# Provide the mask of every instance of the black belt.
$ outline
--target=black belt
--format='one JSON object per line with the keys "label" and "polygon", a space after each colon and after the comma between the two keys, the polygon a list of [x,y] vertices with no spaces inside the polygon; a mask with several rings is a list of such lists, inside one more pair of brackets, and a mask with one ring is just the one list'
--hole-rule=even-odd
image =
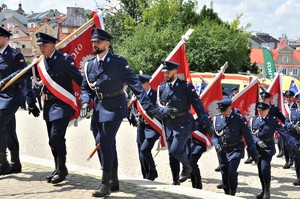
{"label": "black belt", "polygon": [[118,96],[122,94],[124,94],[124,90],[123,89],[115,92],[109,93],[104,93],[96,92],[96,94],[97,98],[101,100],[102,99],[108,98],[112,98]]}
{"label": "black belt", "polygon": [[182,112],[178,113],[175,114],[170,116],[172,119],[185,116],[189,113],[187,110],[186,112]]}
{"label": "black belt", "polygon": [[47,101],[51,100],[58,99],[57,97],[51,94],[44,94],[44,99]]}
{"label": "black belt", "polygon": [[225,147],[233,147],[239,145],[237,144],[243,143],[243,140],[238,141],[240,142],[230,143],[222,143],[222,146]]}

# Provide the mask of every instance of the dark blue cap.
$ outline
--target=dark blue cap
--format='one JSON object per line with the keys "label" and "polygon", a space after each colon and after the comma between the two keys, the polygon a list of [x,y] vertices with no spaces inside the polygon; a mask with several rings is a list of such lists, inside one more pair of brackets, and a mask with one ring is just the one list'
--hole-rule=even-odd
{"label": "dark blue cap", "polygon": [[58,39],[52,36],[42,32],[37,32],[39,33],[36,33],[37,40],[37,44],[48,43],[56,43]]}
{"label": "dark blue cap", "polygon": [[236,86],[232,88],[231,91],[238,90],[238,87]]}
{"label": "dark blue cap", "polygon": [[176,63],[178,62],[166,61],[162,61],[163,66],[162,68],[162,72],[164,72],[176,69],[178,68],[180,64]]}
{"label": "dark blue cap", "polygon": [[291,97],[296,95],[295,94],[293,91],[289,90],[285,92],[285,96],[287,97]]}
{"label": "dark blue cap", "polygon": [[258,102],[257,105],[257,110],[265,110],[270,109],[271,106],[267,103],[262,102]]}
{"label": "dark blue cap", "polygon": [[139,74],[138,76],[141,83],[143,84],[150,81],[151,77],[150,75],[144,74]]}
{"label": "dark blue cap", "polygon": [[218,107],[222,113],[223,112],[226,111],[228,107],[232,104],[232,100],[228,98],[223,98],[223,99],[217,102],[218,106]]}
{"label": "dark blue cap", "polygon": [[297,102],[299,102],[300,100],[300,94],[297,94],[296,97],[295,97]]}
{"label": "dark blue cap", "polygon": [[261,98],[270,98],[271,96],[271,94],[265,91],[264,91],[260,93]]}
{"label": "dark blue cap", "polygon": [[111,35],[102,29],[98,28],[94,28],[92,31],[92,37],[91,41],[103,40],[107,40],[110,41],[114,38]]}
{"label": "dark blue cap", "polygon": [[12,36],[12,34],[6,30],[4,28],[0,27],[0,36],[8,37]]}

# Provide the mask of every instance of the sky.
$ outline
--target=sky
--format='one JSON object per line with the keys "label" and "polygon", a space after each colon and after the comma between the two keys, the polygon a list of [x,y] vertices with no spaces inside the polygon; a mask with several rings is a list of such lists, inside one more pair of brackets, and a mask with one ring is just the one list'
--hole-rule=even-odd
{"label": "sky", "polygon": [[[242,14],[241,22],[241,26],[245,26],[250,23],[251,27],[246,30],[255,34],[258,32],[267,33],[277,39],[284,34],[290,39],[300,39],[300,0],[213,0],[213,10],[218,13],[219,17],[224,21],[233,21],[237,15]],[[66,13],[66,7],[72,7],[76,6],[94,10],[98,5],[100,6],[108,3],[106,0],[5,0],[1,0],[0,4],[5,3],[9,9],[16,10],[20,2],[22,3],[22,7],[25,12],[28,13],[32,11],[37,12],[45,11],[49,9],[58,9],[61,13]],[[198,6],[200,10],[205,5],[210,6],[211,0],[198,0]]]}

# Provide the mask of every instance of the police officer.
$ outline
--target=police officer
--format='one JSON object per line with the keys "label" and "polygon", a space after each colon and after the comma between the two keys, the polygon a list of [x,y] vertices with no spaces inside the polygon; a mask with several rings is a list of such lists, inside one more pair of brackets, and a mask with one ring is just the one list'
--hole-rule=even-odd
{"label": "police officer", "polygon": [[238,94],[239,90],[237,86],[236,86],[231,89],[232,93],[231,92],[230,99],[231,99],[236,95]]}
{"label": "police officer", "polygon": [[47,181],[54,184],[64,181],[68,173],[66,165],[66,153],[65,134],[70,118],[75,114],[74,107],[68,102],[74,99],[74,91],[72,81],[73,80],[79,85],[81,85],[82,77],[74,62],[73,58],[56,50],[55,46],[57,41],[57,38],[41,32],[36,33],[38,47],[44,58],[39,64],[39,75],[43,81],[42,94],[44,98],[43,117],[46,122],[49,140],[49,143],[55,164],[55,169],[52,174],[46,177]]}
{"label": "police officer", "polygon": [[160,111],[163,115],[163,119],[169,152],[169,156],[170,164],[174,185],[180,185],[179,179],[180,161],[183,165],[183,169],[181,173],[182,181],[186,180],[190,175],[191,169],[186,151],[186,143],[190,136],[192,131],[196,128],[193,116],[189,111],[191,104],[197,114],[202,127],[206,130],[211,129],[211,123],[200,99],[195,90],[194,86],[186,81],[182,80],[177,77],[177,69],[180,65],[178,63],[169,61],[163,61],[162,71],[164,74],[165,82],[159,85],[158,92],[158,102]]}
{"label": "police officer", "polygon": [[[287,114],[286,116],[287,118],[291,110],[297,108],[297,106],[295,102],[294,101],[295,97],[295,93],[293,91],[289,90],[285,92],[286,103],[284,105],[284,109],[285,109]],[[293,155],[286,146],[286,143],[283,141],[281,141],[281,143],[283,146],[284,153],[285,159],[286,164],[282,167],[285,169],[289,169],[293,164]]]}
{"label": "police officer", "polygon": [[110,194],[110,192],[119,190],[119,184],[117,172],[118,164],[115,137],[123,118],[127,116],[127,100],[123,88],[124,83],[127,83],[135,95],[140,101],[142,106],[151,117],[158,114],[156,110],[143,88],[138,78],[133,72],[129,66],[126,59],[118,55],[113,54],[108,50],[113,37],[105,31],[101,29],[92,29],[92,45],[96,57],[90,60],[85,67],[85,73],[83,82],[81,87],[82,91],[81,99],[82,103],[80,117],[86,117],[89,107],[89,103],[93,94],[95,95],[94,102],[94,110],[98,117],[97,126],[101,141],[100,148],[103,171],[101,186],[93,194],[94,197],[103,197]]}
{"label": "police officer", "polygon": [[[138,121],[137,132],[137,141],[138,145],[139,157],[142,167],[142,172],[145,178],[149,180],[153,180],[159,176],[155,167],[155,164],[151,151],[155,143],[159,138],[159,133],[154,130],[142,117],[140,114],[137,119],[140,121]],[[139,79],[142,84],[143,87],[151,101],[154,106],[156,105],[157,97],[157,92],[150,87],[150,83],[149,82],[151,78],[151,76],[146,74],[142,74],[138,75]]]}
{"label": "police officer", "polygon": [[257,165],[258,169],[259,176],[262,187],[262,192],[256,197],[265,199],[270,198],[270,192],[271,170],[271,165],[270,165],[272,158],[276,151],[275,149],[274,136],[275,130],[281,135],[286,137],[287,132],[278,121],[277,117],[269,114],[271,106],[267,103],[262,102],[258,102],[257,105],[258,115],[252,117],[250,124],[252,131],[254,142],[256,143],[259,156],[259,160]]}
{"label": "police officer", "polygon": [[[290,114],[289,115],[286,119],[285,126],[292,136],[296,139],[296,142],[299,146],[300,142],[300,96],[298,93],[296,96],[296,100],[297,108],[291,110]],[[297,178],[295,182],[293,184],[296,186],[300,186],[300,155],[299,151],[300,150],[296,151],[294,155],[295,167],[296,174]]]}
{"label": "police officer", "polygon": [[215,133],[212,138],[212,141],[216,149],[219,154],[220,167],[222,175],[222,181],[223,187],[225,194],[230,195],[235,195],[238,183],[238,175],[237,171],[240,161],[244,156],[244,145],[243,136],[248,146],[247,149],[255,161],[259,160],[258,159],[258,154],[251,133],[250,129],[245,118],[240,114],[238,110],[232,108],[231,106],[232,100],[225,98],[217,103],[221,114],[216,115],[214,119]]}
{"label": "police officer", "polygon": [[[23,86],[24,80],[29,78],[29,74],[26,74],[9,86],[4,90],[0,92],[0,175],[3,175],[11,173],[16,173],[21,172],[21,164],[19,158],[19,145],[17,137],[16,130],[15,114],[22,101],[24,97],[22,93],[22,89],[24,89],[27,96],[27,90]],[[12,78],[21,70],[26,67],[26,63],[24,57],[20,52],[13,48],[8,45],[9,39],[12,34],[0,26],[0,90],[4,87],[7,82]],[[34,117],[39,115],[39,111],[35,104],[34,98],[32,101],[27,101],[29,104],[29,113],[34,113]],[[11,161],[10,165],[7,160],[6,153],[7,146],[11,153]]]}

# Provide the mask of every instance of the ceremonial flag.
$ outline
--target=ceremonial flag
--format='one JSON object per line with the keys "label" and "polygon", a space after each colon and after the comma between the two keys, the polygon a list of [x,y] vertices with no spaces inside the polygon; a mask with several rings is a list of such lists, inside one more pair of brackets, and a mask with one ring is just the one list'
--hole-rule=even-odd
{"label": "ceremonial flag", "polygon": [[230,105],[234,108],[238,108],[241,113],[247,120],[247,121],[252,117],[250,116],[254,116],[256,111],[256,105],[258,101],[259,97],[259,83],[258,79],[255,79],[239,93],[233,97],[232,101],[232,105]]}
{"label": "ceremonial flag", "polygon": [[276,73],[275,77],[268,89],[267,92],[271,94],[270,101],[270,103],[276,105],[274,106],[278,106],[281,111],[282,112],[284,113],[283,101],[282,90],[282,73]]}
{"label": "ceremonial flag", "polygon": [[[92,36],[91,32],[93,28],[102,28],[104,31],[104,26],[103,19],[102,15],[100,13],[92,12],[92,16],[94,20],[94,23],[93,23],[87,27],[81,32],[72,38],[67,42],[66,41],[65,45],[60,48],[60,51],[64,52],[72,56],[76,64],[82,75],[84,74],[84,67],[86,62],[90,59],[94,57],[93,49],[92,46],[92,42],[90,42]],[[81,103],[79,99],[81,91],[80,86],[79,86],[74,82],[73,81],[73,86],[78,107],[76,108],[80,109],[80,105]],[[76,115],[75,115],[70,119],[77,119],[79,116],[79,110]],[[93,107],[92,103],[90,107]]]}
{"label": "ceremonial flag", "polygon": [[268,79],[272,79],[274,78],[275,66],[273,57],[271,52],[266,48],[262,48],[264,59],[264,63],[266,76]]}

